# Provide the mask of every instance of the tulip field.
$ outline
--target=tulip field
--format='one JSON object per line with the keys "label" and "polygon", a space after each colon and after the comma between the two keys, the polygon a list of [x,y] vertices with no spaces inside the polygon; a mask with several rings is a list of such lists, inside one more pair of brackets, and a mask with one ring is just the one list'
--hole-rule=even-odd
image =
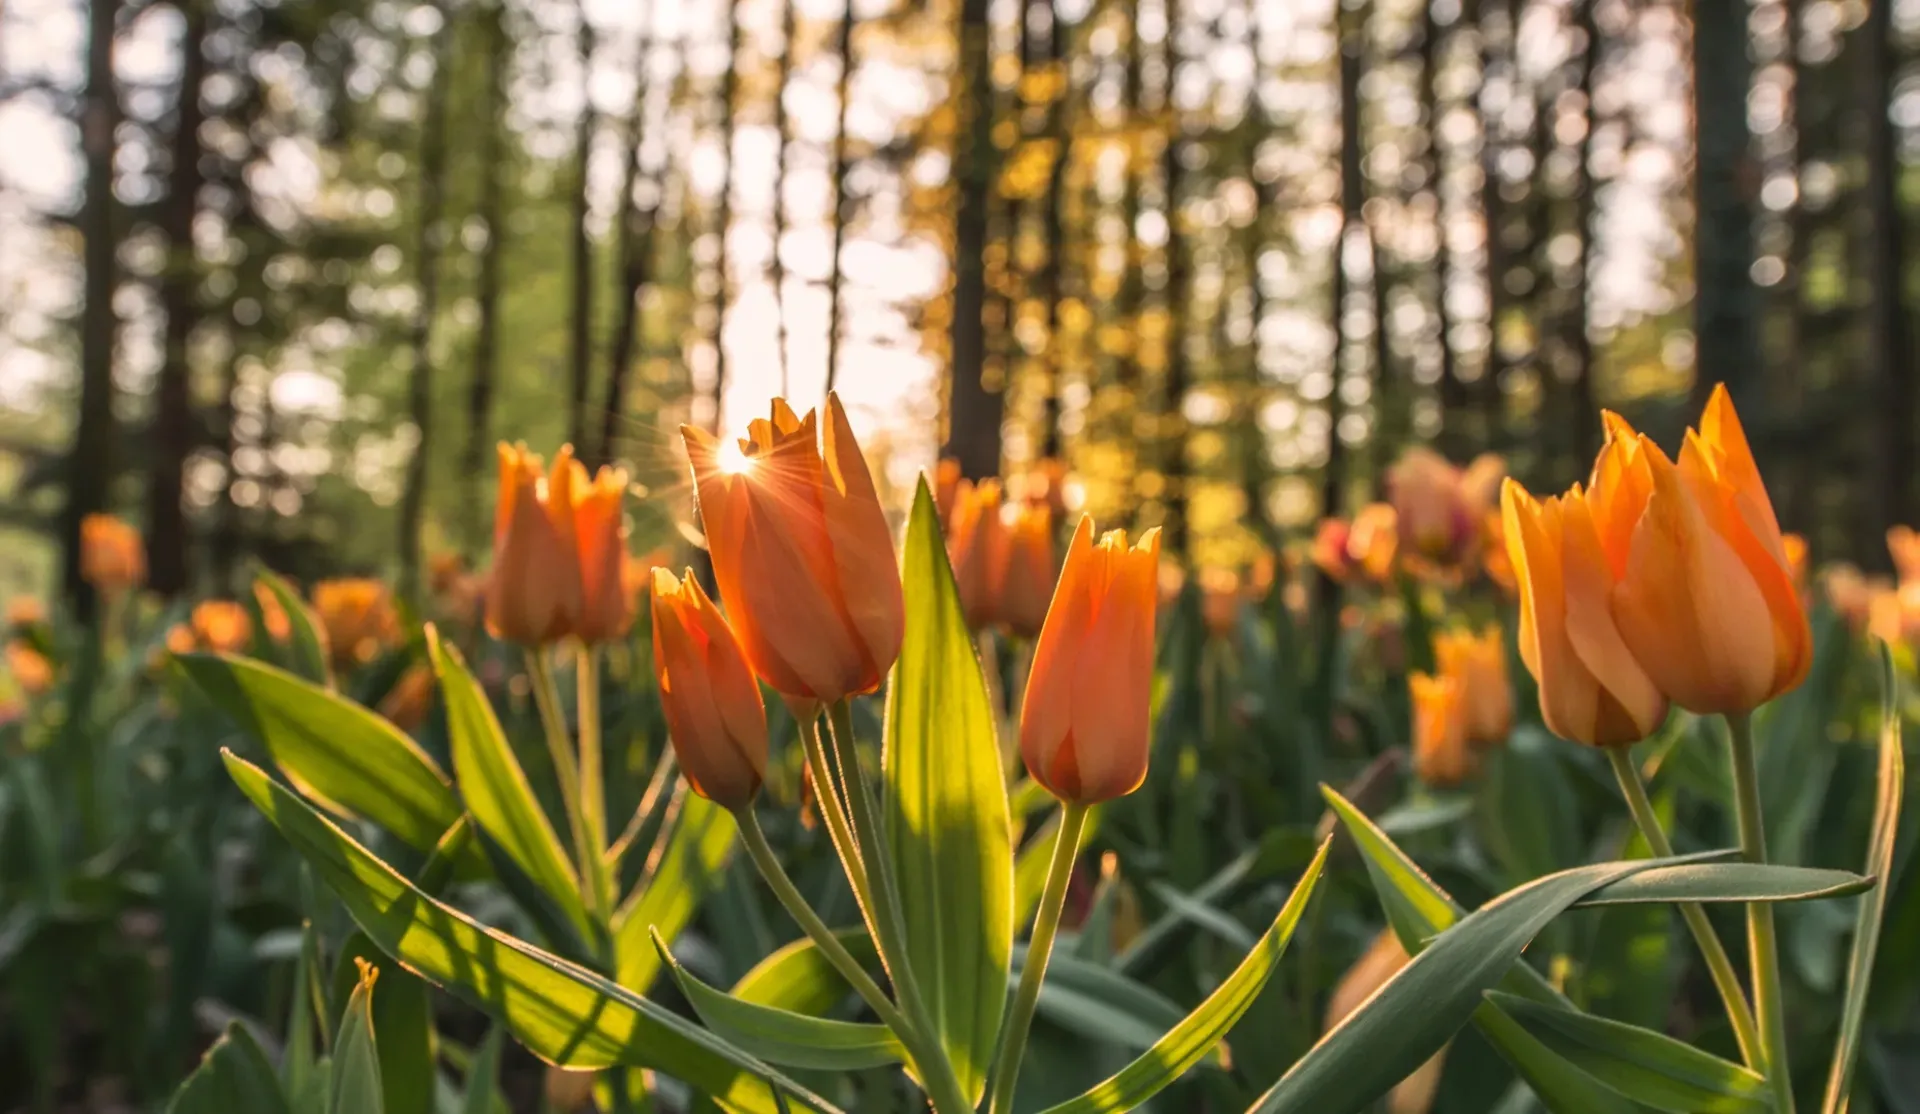
{"label": "tulip field", "polygon": [[[24,597],[7,614],[10,700],[0,721],[0,1112],[156,1110],[179,1114],[512,1114],[519,1111],[1098,1114],[1104,1112],[1913,1114],[1920,1109],[1920,868],[1901,726],[1913,708],[1908,592],[1837,567],[1810,574],[1723,390],[1676,445],[1661,445],[1610,413],[1589,480],[1561,493],[1528,492],[1491,456],[1466,463],[1411,449],[1388,474],[1382,502],[1284,543],[1242,576],[1182,567],[1151,528],[1134,534],[1070,510],[1059,471],[974,480],[945,465],[889,506],[837,397],[803,414],[779,399],[735,439],[684,429],[692,512],[679,553],[636,555],[627,524],[641,499],[622,470],[502,444],[491,554],[476,568],[442,554],[417,597],[379,578],[295,584],[262,565],[240,597],[158,604],[143,595],[143,539],[122,521],[88,521],[84,572],[101,603],[89,621]],[[1889,540],[1903,568],[1917,545],[1904,531]]]}

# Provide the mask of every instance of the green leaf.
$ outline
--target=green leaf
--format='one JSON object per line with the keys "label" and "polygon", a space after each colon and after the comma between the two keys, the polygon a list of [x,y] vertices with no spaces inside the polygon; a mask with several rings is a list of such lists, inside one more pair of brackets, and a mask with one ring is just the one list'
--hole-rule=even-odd
{"label": "green leaf", "polygon": [[1205,1001],[1141,1056],[1112,1077],[1077,1098],[1051,1108],[1046,1114],[1104,1114],[1135,1109],[1173,1082],[1219,1044],[1265,986],[1296,929],[1322,871],[1331,839],[1323,843],[1271,926],[1237,968]]}
{"label": "green leaf", "polygon": [[[287,617],[289,628],[289,655],[293,673],[314,682],[331,688],[332,681],[329,650],[321,629],[308,605],[285,579],[261,566],[255,573],[256,585],[264,586],[274,597]],[[256,633],[256,641],[264,632]]]}
{"label": "green leaf", "polygon": [[286,1114],[288,1107],[273,1068],[256,1041],[241,1023],[234,1021],[206,1053],[197,1069],[182,1083],[166,1108],[166,1114]]}
{"label": "green leaf", "polygon": [[430,991],[426,983],[387,958],[364,933],[355,932],[343,945],[332,975],[335,1001],[349,1001],[358,981],[358,959],[380,970],[377,990],[371,998],[385,1114],[433,1114],[435,1070],[434,1032]]}
{"label": "green leaf", "polygon": [[1525,1027],[1529,1033],[1555,1053],[1628,1099],[1673,1114],[1762,1114],[1772,1108],[1771,1095],[1764,1078],[1744,1066],[1725,1061],[1658,1032],[1495,991],[1487,998]]}
{"label": "green leaf", "polygon": [[836,1071],[860,1070],[905,1062],[905,1049],[893,1032],[884,1025],[829,1020],[733,997],[708,985],[689,973],[672,955],[663,938],[655,932],[652,941],[701,1020],[718,1035],[750,1053],[772,1063],[792,1067]]}
{"label": "green leaf", "polygon": [[1823,1114],[1846,1114],[1859,1053],[1876,954],[1889,893],[1905,779],[1901,718],[1902,710],[1901,685],[1886,644],[1879,644],[1882,679],[1882,699],[1877,794],[1865,869],[1868,874],[1881,880],[1861,901],[1857,910],[1840,1026],[1822,1105]]}
{"label": "green leaf", "polygon": [[[1515,1069],[1535,1097],[1555,1114],[1643,1114],[1644,1108],[1620,1095],[1574,1064],[1558,1055],[1512,1016],[1490,1002],[1484,1002],[1474,1013],[1475,1026]],[[1537,1108],[1531,1101],[1523,1108],[1529,1111]]]}
{"label": "green leaf", "polygon": [[377,1053],[372,1001],[378,970],[370,966],[363,967],[346,1007],[333,1051],[330,1114],[385,1114],[380,1061]]}
{"label": "green leaf", "polygon": [[965,623],[931,492],[921,479],[906,534],[902,574],[907,633],[889,685],[883,765],[890,860],[900,887],[906,931],[907,964],[926,1002],[938,1040],[950,1060],[963,1092],[976,1101],[983,1093],[1005,1005],[1014,923],[1008,798],[993,709],[973,639]]}
{"label": "green leaf", "polygon": [[[739,980],[730,992],[734,998],[815,1016],[824,1015],[851,992],[849,985],[810,938],[800,937],[770,954]],[[835,935],[854,957],[872,968],[875,951],[866,930],[862,927],[837,930]]]}
{"label": "green leaf", "polygon": [[645,992],[653,983],[660,970],[660,955],[651,942],[648,932],[656,930],[670,941],[678,937],[705,899],[722,885],[726,865],[738,840],[738,823],[728,810],[687,789],[683,780],[675,802],[676,819],[671,819],[658,860],[614,920],[619,983]]}
{"label": "green leaf", "polygon": [[[461,1114],[494,1114],[498,1095],[497,1083],[503,1044],[506,1030],[496,1024],[489,1031],[468,1065],[465,1080],[465,1091],[461,1107]],[[498,1105],[504,1106],[504,1100],[499,1100]]]}
{"label": "green leaf", "polygon": [[[1248,849],[1222,867],[1210,878],[1186,896],[1195,901],[1214,907],[1227,901],[1238,888],[1256,879],[1303,866],[1312,856],[1315,845],[1310,834],[1301,829],[1275,828],[1264,835],[1256,846]],[[1115,957],[1114,968],[1125,973],[1138,973],[1193,924],[1179,909],[1169,909],[1148,926]]]}
{"label": "green leaf", "polygon": [[1559,750],[1567,745],[1535,725],[1524,725],[1512,733],[1508,745],[1490,756],[1482,786],[1478,828],[1483,840],[1512,883],[1528,881],[1581,861],[1577,802]]}
{"label": "green leaf", "polygon": [[1873,880],[1847,871],[1740,862],[1699,862],[1658,867],[1597,889],[1577,903],[1581,907],[1650,903],[1697,902],[1787,902],[1847,896],[1863,892],[1873,886]]}
{"label": "green leaf", "polygon": [[[1149,1049],[1184,1016],[1182,1008],[1164,995],[1114,969],[1084,960],[1056,948],[1049,961],[1037,1004],[1038,1013],[1055,1024],[1085,1038],[1110,1043],[1131,1050]],[[1016,987],[1027,958],[1025,944],[1016,946],[1008,984]]]}
{"label": "green leaf", "polygon": [[1149,884],[1149,891],[1168,907],[1169,912],[1205,930],[1238,951],[1247,953],[1257,945],[1253,935],[1236,920],[1212,904],[1189,895],[1164,882],[1156,881]]}
{"label": "green leaf", "polygon": [[258,737],[283,775],[306,796],[338,815],[371,820],[405,843],[429,851],[464,811],[447,776],[413,740],[373,713],[313,683],[258,661],[225,655],[193,654],[176,657],[177,666],[211,701]]}
{"label": "green leaf", "polygon": [[445,704],[452,760],[461,794],[477,823],[522,870],[591,938],[592,932],[582,901],[578,878],[552,825],[538,801],[486,695],[452,645],[433,635],[428,642]]}
{"label": "green leaf", "polygon": [[309,861],[375,943],[423,977],[454,992],[502,1021],[529,1050],[551,1062],[580,1069],[620,1066],[649,1068],[677,1077],[740,1110],[771,1114],[780,1108],[772,1090],[777,1085],[790,1098],[826,1114],[838,1114],[834,1107],[771,1067],[616,983],[483,925],[424,894],[300,799],[230,752],[224,756],[230,774],[242,790]]}

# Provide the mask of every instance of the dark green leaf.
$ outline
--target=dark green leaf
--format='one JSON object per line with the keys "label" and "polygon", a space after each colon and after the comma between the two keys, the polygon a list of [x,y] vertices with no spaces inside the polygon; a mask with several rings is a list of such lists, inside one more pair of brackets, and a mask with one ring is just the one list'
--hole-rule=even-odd
{"label": "dark green leaf", "polygon": [[273,1068],[255,1040],[240,1023],[234,1022],[210,1048],[193,1074],[183,1083],[166,1108],[167,1114],[285,1114],[288,1107]]}

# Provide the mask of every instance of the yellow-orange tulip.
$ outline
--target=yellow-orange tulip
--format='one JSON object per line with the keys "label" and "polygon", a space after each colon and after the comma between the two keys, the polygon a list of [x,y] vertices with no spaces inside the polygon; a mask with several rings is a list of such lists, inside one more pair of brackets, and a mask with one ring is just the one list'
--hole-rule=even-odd
{"label": "yellow-orange tulip", "polygon": [[683,582],[664,568],[655,569],[652,614],[654,661],[670,738],[683,773],[696,791],[732,810],[748,806],[763,784],[768,758],[768,738],[765,711],[759,688],[729,624],[689,570]]}
{"label": "yellow-orange tulip", "polygon": [[1391,577],[1399,547],[1398,515],[1394,507],[1384,503],[1374,503],[1363,508],[1353,519],[1347,541],[1348,558],[1376,581],[1383,581]]}
{"label": "yellow-orange tulip", "polygon": [[719,591],[749,663],[757,674],[805,712],[812,702],[828,703],[877,689],[898,655],[904,632],[904,602],[892,537],[865,460],[837,395],[829,395],[825,425],[816,441],[816,412],[799,419],[783,399],[774,400],[771,419],[754,420],[734,455],[705,430],[682,427]]}
{"label": "yellow-orange tulip", "polygon": [[1890,644],[1914,643],[1920,640],[1920,582],[1907,582],[1896,587],[1882,586],[1873,591],[1868,602],[1866,629],[1873,637]]}
{"label": "yellow-orange tulip", "polygon": [[[1330,1030],[1363,1004],[1388,981],[1409,963],[1410,959],[1393,930],[1389,928],[1382,931],[1369,948],[1342,977],[1335,989],[1329,1006],[1325,1028]],[[1388,1096],[1387,1114],[1423,1114],[1431,1108],[1437,1091],[1446,1053],[1444,1049],[1397,1085]]]}
{"label": "yellow-orange tulip", "polygon": [[1482,556],[1482,567],[1488,578],[1510,596],[1517,594],[1518,589],[1505,535],[1504,519],[1499,510],[1495,509],[1487,514],[1483,531],[1486,541]]}
{"label": "yellow-orange tulip", "polygon": [[1009,541],[1002,513],[1002,486],[997,480],[988,479],[976,484],[962,479],[955,493],[948,533],[948,546],[963,614],[970,629],[979,630],[992,626],[1000,619],[999,605],[1009,562]]}
{"label": "yellow-orange tulip", "polygon": [[568,446],[561,447],[546,477],[541,475],[541,459],[521,446],[499,446],[500,469],[493,566],[488,583],[486,619],[494,636],[525,645],[543,645],[573,634],[587,642],[603,642],[623,635],[632,621],[633,605],[622,579],[625,556],[622,503],[628,479],[623,470],[603,467],[591,480]]}
{"label": "yellow-orange tulip", "polygon": [[589,482],[584,466],[571,461],[570,495],[581,590],[581,611],[571,633],[586,643],[606,642],[625,636],[634,617],[634,598],[625,585],[627,553],[622,508],[629,479],[625,470],[603,466]]}
{"label": "yellow-orange tulip", "polygon": [[1005,576],[1000,592],[1000,617],[1011,632],[1021,638],[1035,638],[1043,626],[1056,581],[1055,540],[1052,514],[1043,506],[1022,506],[1015,509],[1007,530],[1007,559]]}
{"label": "yellow-orange tulip", "polygon": [[86,582],[103,593],[113,595],[142,584],[146,574],[145,550],[141,535],[134,527],[111,515],[97,513],[86,515],[81,524],[81,570]]}
{"label": "yellow-orange tulip", "polygon": [[252,624],[245,607],[232,601],[211,600],[198,603],[191,612],[190,625],[195,643],[201,648],[215,652],[232,653],[245,649],[251,640]]}
{"label": "yellow-orange tulip", "polygon": [[6,619],[7,626],[16,629],[37,626],[46,622],[48,618],[46,607],[38,598],[24,595],[11,598],[7,604]]}
{"label": "yellow-orange tulip", "polygon": [[1477,767],[1476,756],[1469,743],[1464,684],[1455,677],[1413,672],[1409,677],[1412,708],[1414,770],[1421,781],[1436,788],[1450,788],[1463,782],[1473,775]]}
{"label": "yellow-orange tulip", "polygon": [[54,678],[53,666],[47,657],[25,642],[15,640],[7,643],[5,649],[6,662],[15,686],[23,693],[29,696],[37,696],[51,688]]}
{"label": "yellow-orange tulip", "polygon": [[396,641],[399,634],[398,619],[389,590],[382,582],[369,578],[342,578],[317,582],[312,588],[311,601],[320,626],[326,636],[334,666],[346,669],[370,661],[384,648]]}
{"label": "yellow-orange tulip", "polygon": [[1505,742],[1511,730],[1513,711],[1513,698],[1508,676],[1506,649],[1499,629],[1496,625],[1477,635],[1467,631],[1443,632],[1434,638],[1434,647],[1440,675],[1456,680],[1461,690],[1467,742],[1479,748]]}
{"label": "yellow-orange tulip", "polygon": [[1547,726],[1563,738],[1592,745],[1626,745],[1646,737],[1665,720],[1668,701],[1623,640],[1609,603],[1616,585],[1587,496],[1577,485],[1567,496],[1536,500],[1511,479],[1502,491],[1506,542],[1520,593],[1520,654],[1539,685],[1540,706]]}
{"label": "yellow-orange tulip", "polygon": [[1352,527],[1345,519],[1330,516],[1319,520],[1310,551],[1310,558],[1315,566],[1335,582],[1344,583],[1353,572],[1354,562],[1348,553]]}
{"label": "yellow-orange tulip", "polygon": [[1887,546],[1899,579],[1903,582],[1920,581],[1920,534],[1907,525],[1896,525],[1888,530],[1886,536]]}
{"label": "yellow-orange tulip", "polygon": [[425,662],[418,662],[411,666],[398,678],[379,704],[378,713],[402,731],[412,732],[424,721],[431,708],[437,688],[437,679],[430,665]]}
{"label": "yellow-orange tulip", "polygon": [[1139,786],[1147,769],[1160,533],[1152,528],[1130,549],[1124,531],[1110,531],[1095,545],[1092,519],[1083,517],[1069,545],[1060,579],[1036,646],[1021,715],[1019,745],[1029,774],[1056,797],[1068,802],[1091,803],[1126,795]]}
{"label": "yellow-orange tulip", "polygon": [[1677,464],[1616,416],[1608,415],[1609,438],[1596,465],[1590,503],[1595,526],[1615,580],[1611,609],[1624,643],[1662,692],[1683,707],[1700,714],[1743,714],[1801,683],[1812,657],[1811,630],[1788,567],[1782,537],[1770,501],[1727,392],[1715,389],[1696,432],[1689,430]]}

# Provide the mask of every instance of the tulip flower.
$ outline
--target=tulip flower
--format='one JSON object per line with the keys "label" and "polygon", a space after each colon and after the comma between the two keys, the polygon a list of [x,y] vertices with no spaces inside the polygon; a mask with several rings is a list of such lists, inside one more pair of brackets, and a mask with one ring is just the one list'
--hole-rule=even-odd
{"label": "tulip flower", "polygon": [[571,502],[573,476],[570,446],[561,448],[547,477],[541,477],[541,459],[520,445],[499,445],[499,480],[492,564],[486,611],[486,626],[495,637],[529,646],[544,645],[564,638],[579,621],[583,603]]}
{"label": "tulip flower", "polygon": [[934,488],[936,509],[942,525],[949,523],[963,475],[960,463],[957,459],[946,457],[939,460],[936,466]]}
{"label": "tulip flower", "polygon": [[317,582],[311,590],[311,601],[320,626],[326,636],[333,662],[338,669],[369,662],[381,649],[397,640],[399,634],[398,619],[388,587],[380,581],[368,578],[343,578]]}
{"label": "tulip flower", "polygon": [[1415,672],[1408,676],[1412,703],[1414,769],[1421,781],[1436,788],[1451,788],[1470,778],[1477,769],[1477,759],[1469,743],[1465,687],[1458,678]]}
{"label": "tulip flower", "polygon": [[1386,480],[1391,502],[1396,511],[1400,538],[1412,555],[1443,566],[1457,566],[1473,556],[1481,546],[1483,522],[1491,509],[1498,486],[1505,473],[1504,461],[1489,453],[1478,458],[1465,470],[1458,468],[1437,453],[1422,447],[1409,448],[1389,470]]}
{"label": "tulip flower", "polygon": [[1015,636],[1030,639],[1036,637],[1043,626],[1056,580],[1054,527],[1052,514],[1043,506],[1022,506],[1015,509],[1007,530],[1007,558],[1004,578],[999,593],[999,616]]}
{"label": "tulip flower", "polygon": [[[1331,1030],[1368,1000],[1387,982],[1409,963],[1410,959],[1392,928],[1387,928],[1380,933],[1369,948],[1340,979],[1330,1001],[1325,1028]],[[1446,1055],[1444,1048],[1394,1087],[1387,1099],[1387,1114],[1425,1114],[1433,1105]]]}
{"label": "tulip flower", "polygon": [[1240,611],[1247,598],[1240,574],[1229,568],[1207,567],[1200,570],[1201,610],[1204,625],[1215,638],[1226,638],[1232,635],[1238,622]]}
{"label": "tulip flower", "polygon": [[732,810],[748,806],[763,783],[768,759],[768,737],[765,711],[758,684],[726,619],[690,572],[680,581],[664,568],[655,568],[652,600],[654,661],[670,738],[681,768],[696,791]]}
{"label": "tulip flower", "polygon": [[1511,479],[1503,489],[1504,530],[1520,596],[1520,650],[1522,659],[1539,684],[1540,706],[1547,726],[1563,738],[1598,746],[1626,745],[1646,737],[1665,720],[1668,700],[1627,647],[1609,604],[1616,584],[1587,495],[1577,486],[1565,496],[1536,500]]}
{"label": "tulip flower", "polygon": [[1351,525],[1344,519],[1330,516],[1320,519],[1310,550],[1310,559],[1317,568],[1336,583],[1344,583],[1353,572],[1354,564],[1349,555],[1349,542],[1352,530]]}
{"label": "tulip flower", "polygon": [[829,395],[826,422],[816,443],[816,413],[798,418],[784,400],[774,400],[771,419],[755,420],[734,454],[704,430],[682,426],[717,583],[746,657],[756,673],[802,710],[877,689],[898,655],[904,634],[904,602],[892,537],[865,460],[837,396]]}
{"label": "tulip flower", "polygon": [[238,603],[222,600],[208,600],[195,605],[190,616],[190,626],[195,643],[201,648],[216,652],[229,653],[241,651],[250,644],[252,623],[246,610]]}
{"label": "tulip flower", "polygon": [[1513,711],[1512,692],[1508,677],[1506,651],[1499,628],[1495,625],[1478,635],[1465,631],[1444,632],[1434,638],[1434,647],[1440,674],[1459,683],[1464,711],[1464,726],[1467,742],[1479,748],[1503,743],[1510,733]]}
{"label": "tulip flower", "polygon": [[948,546],[963,613],[970,629],[981,630],[996,624],[1009,558],[1009,542],[1002,514],[1002,489],[999,481],[988,479],[976,484],[963,479],[955,492],[948,534]]}
{"label": "tulip flower", "polygon": [[600,643],[622,638],[628,631],[634,616],[634,598],[627,589],[625,535],[622,507],[629,477],[623,469],[603,467],[588,481],[583,465],[570,461],[569,496],[581,589],[581,610],[571,633],[587,644]]}
{"label": "tulip flower", "polygon": [[425,662],[416,662],[400,676],[379,703],[378,713],[403,732],[412,732],[424,722],[431,707],[437,688],[437,680],[431,666]]}
{"label": "tulip flower", "polygon": [[275,594],[264,582],[256,581],[251,589],[260,612],[265,633],[270,640],[283,642],[291,637],[292,629],[291,619]]}
{"label": "tulip flower", "polygon": [[1394,506],[1375,502],[1365,507],[1354,517],[1348,537],[1347,552],[1349,560],[1355,563],[1372,579],[1382,582],[1391,576],[1399,548],[1398,517]]}
{"label": "tulip flower", "polygon": [[1689,430],[1677,464],[1617,416],[1608,415],[1609,438],[1596,464],[1590,501],[1593,521],[1617,583],[1612,592],[1612,612],[1625,644],[1661,690],[1678,705],[1700,714],[1743,714],[1798,685],[1811,665],[1811,627],[1791,576],[1778,522],[1729,397],[1721,386],[1713,392],[1697,432]]}
{"label": "tulip flower", "polygon": [[48,621],[48,615],[45,605],[38,598],[22,595],[11,598],[8,603],[6,613],[6,626],[16,630],[38,626]]}
{"label": "tulip flower", "polygon": [[1871,610],[1875,600],[1893,591],[1893,585],[1884,579],[1866,577],[1855,565],[1838,563],[1823,569],[1820,575],[1820,586],[1830,606],[1845,619],[1856,634],[1868,629]]}
{"label": "tulip flower", "polygon": [[1020,745],[1028,773],[1056,797],[1071,803],[1087,804],[1123,796],[1138,787],[1146,774],[1160,534],[1152,528],[1130,549],[1124,531],[1110,531],[1095,545],[1091,518],[1083,518],[1069,545],[1061,577],[1037,642],[1021,715]]}
{"label": "tulip flower", "polygon": [[81,525],[81,572],[86,582],[106,595],[115,595],[144,583],[146,572],[144,544],[138,530],[112,515],[95,513],[85,516]]}
{"label": "tulip flower", "polygon": [[54,678],[54,670],[52,664],[46,656],[24,641],[14,640],[5,645],[5,660],[14,685],[20,692],[28,696],[39,696],[51,688]]}
{"label": "tulip flower", "polygon": [[1886,542],[1899,579],[1903,582],[1920,581],[1920,533],[1906,525],[1896,525],[1887,531]]}

